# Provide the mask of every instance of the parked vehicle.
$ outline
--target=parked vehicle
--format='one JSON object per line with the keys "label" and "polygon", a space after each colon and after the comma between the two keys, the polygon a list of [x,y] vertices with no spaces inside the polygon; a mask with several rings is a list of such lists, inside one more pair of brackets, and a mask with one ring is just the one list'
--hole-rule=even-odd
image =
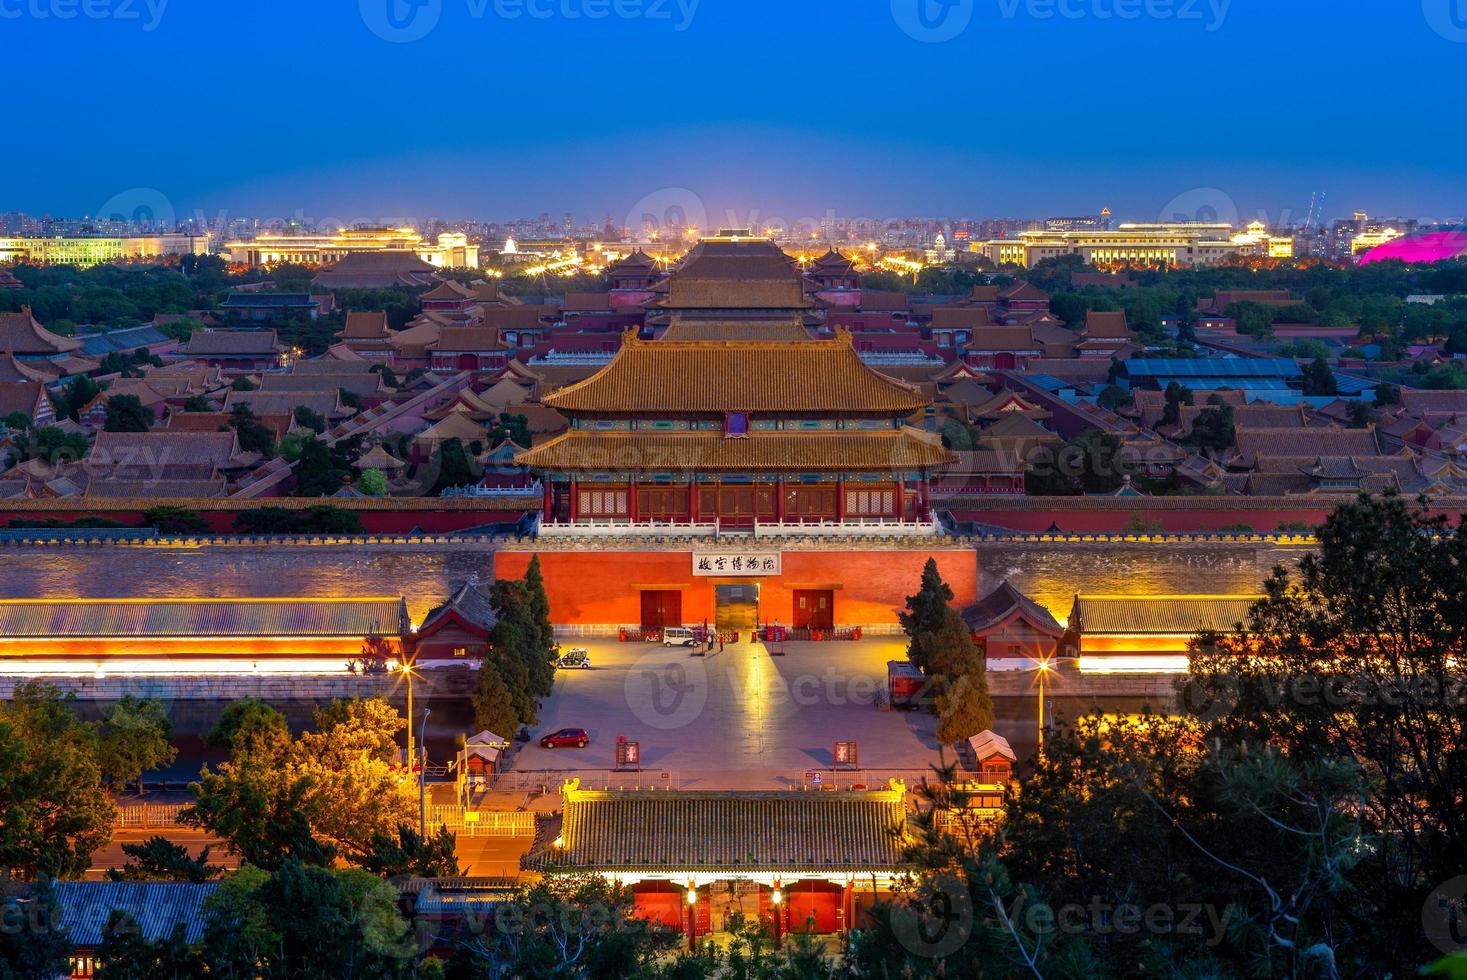
{"label": "parked vehicle", "polygon": [[699,642],[700,638],[699,632],[689,627],[676,626],[665,628],[662,633],[662,642],[665,647],[680,646],[692,646]]}
{"label": "parked vehicle", "polygon": [[540,743],[543,748],[570,747],[585,748],[589,742],[589,735],[585,729],[577,728],[563,728],[541,737]]}
{"label": "parked vehicle", "polygon": [[587,669],[591,667],[591,663],[588,650],[583,647],[576,647],[563,652],[557,661],[557,666],[561,668]]}

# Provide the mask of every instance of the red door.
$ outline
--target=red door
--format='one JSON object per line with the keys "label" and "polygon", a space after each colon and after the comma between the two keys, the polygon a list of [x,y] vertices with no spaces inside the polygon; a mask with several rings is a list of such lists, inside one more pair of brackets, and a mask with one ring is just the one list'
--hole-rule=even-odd
{"label": "red door", "polygon": [[644,630],[660,630],[668,626],[681,625],[681,592],[676,590],[641,590],[641,625]]}
{"label": "red door", "polygon": [[799,883],[791,889],[788,896],[790,929],[794,932],[836,933],[839,929],[838,912],[841,892],[835,886],[821,882]]}
{"label": "red door", "polygon": [[638,917],[674,930],[682,931],[686,929],[686,912],[687,904],[682,891],[672,892],[638,892],[634,895],[634,910]]}
{"label": "red door", "polygon": [[833,590],[793,590],[793,626],[798,629],[829,629],[833,627]]}

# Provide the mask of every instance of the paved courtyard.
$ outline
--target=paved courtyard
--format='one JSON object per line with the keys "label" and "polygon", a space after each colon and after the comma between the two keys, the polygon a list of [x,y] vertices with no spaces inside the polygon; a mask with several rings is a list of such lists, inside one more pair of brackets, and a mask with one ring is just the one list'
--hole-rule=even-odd
{"label": "paved courtyard", "polygon": [[[889,775],[917,776],[938,759],[934,717],[926,712],[883,711],[876,706],[886,679],[886,661],[904,656],[904,638],[881,638],[852,642],[786,643],[784,656],[772,656],[765,644],[744,642],[704,657],[692,656],[688,649],[643,643],[565,641],[564,647],[584,645],[591,651],[591,670],[560,670],[552,697],[545,704],[531,744],[521,747],[512,766],[517,773],[550,770],[605,770],[613,766],[617,736],[641,742],[644,782],[666,771],[683,788],[769,788],[799,785],[808,770],[823,769],[822,778],[829,781],[835,740],[858,741],[860,767],[869,783],[880,783]],[[541,749],[538,736],[562,727],[585,727],[592,738],[588,748]]]}

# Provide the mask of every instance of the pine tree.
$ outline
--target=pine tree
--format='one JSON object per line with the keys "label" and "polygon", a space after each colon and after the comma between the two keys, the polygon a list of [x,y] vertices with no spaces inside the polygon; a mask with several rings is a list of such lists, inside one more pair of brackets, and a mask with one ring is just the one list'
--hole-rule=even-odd
{"label": "pine tree", "polygon": [[953,590],[943,581],[934,558],[929,558],[925,563],[918,592],[906,598],[906,611],[899,613],[899,620],[905,632],[913,640],[909,645],[908,655],[919,668],[926,669],[918,659],[916,640],[922,633],[934,633],[942,626],[950,603],[954,597]]}

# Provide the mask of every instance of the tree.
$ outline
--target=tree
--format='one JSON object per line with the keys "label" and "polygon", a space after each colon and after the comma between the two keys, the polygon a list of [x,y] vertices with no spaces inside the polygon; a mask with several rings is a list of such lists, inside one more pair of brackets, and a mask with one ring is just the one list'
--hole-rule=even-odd
{"label": "tree", "polygon": [[908,656],[918,668],[927,671],[929,666],[918,660],[916,643],[919,636],[936,632],[945,622],[949,606],[954,597],[953,590],[943,581],[935,559],[929,557],[924,565],[918,591],[906,599],[906,609],[898,613],[899,621],[904,631],[910,639]]}
{"label": "tree", "polygon": [[22,411],[14,411],[7,414],[0,420],[0,424],[4,430],[18,432],[31,428],[33,421],[30,415]]}
{"label": "tree", "polygon": [[1347,418],[1347,424],[1349,428],[1360,429],[1366,428],[1375,422],[1378,416],[1369,403],[1359,400],[1353,400],[1348,403],[1346,412]]}
{"label": "tree", "polygon": [[1235,421],[1235,412],[1233,406],[1223,402],[1215,394],[1212,399],[1217,399],[1218,404],[1211,404],[1196,416],[1185,442],[1203,450],[1223,451],[1232,446],[1236,440]]}
{"label": "tree", "polygon": [[59,397],[53,394],[52,399],[56,406],[58,414],[73,421],[77,421],[81,410],[91,404],[102,391],[102,387],[86,375],[78,375],[64,386]]}
{"label": "tree", "polygon": [[474,723],[477,729],[490,731],[504,738],[512,738],[523,720],[516,706],[514,698],[499,669],[489,663],[484,663],[479,669],[472,698],[474,710]]}
{"label": "tree", "polygon": [[361,860],[362,869],[386,878],[419,877],[456,877],[462,874],[456,858],[456,838],[447,828],[440,826],[436,834],[424,839],[409,825],[403,824],[398,827],[396,835],[377,833],[369,840],[367,853]]}
{"label": "tree", "polygon": [[296,465],[297,495],[303,497],[317,497],[328,496],[340,490],[346,478],[350,475],[348,469],[337,460],[330,447],[323,441],[313,436],[301,440],[299,457]]}
{"label": "tree", "polygon": [[138,781],[140,793],[142,773],[171,764],[178,754],[171,741],[173,727],[160,702],[153,699],[142,700],[127,694],[104,713],[98,748],[98,759],[104,776],[111,781],[124,784],[130,781]]}
{"label": "tree", "polygon": [[1167,386],[1164,393],[1165,401],[1162,418],[1159,423],[1164,426],[1178,426],[1182,423],[1180,409],[1182,405],[1194,405],[1193,394],[1189,389],[1172,380]]}
{"label": "tree", "polygon": [[937,628],[917,633],[912,642],[912,662],[929,675],[954,683],[959,677],[972,673],[981,673],[984,666],[983,657],[972,640],[971,634],[961,614],[950,607],[944,607]]}
{"label": "tree", "polygon": [[0,898],[0,934],[5,937],[0,943],[0,980],[31,980],[68,976],[70,972],[69,957],[74,949],[62,924],[63,911],[56,899],[53,877],[43,876],[37,880],[24,900],[12,894]]}
{"label": "tree", "polygon": [[196,394],[188,397],[185,401],[183,407],[183,412],[194,413],[206,413],[214,411],[214,407],[204,395]]}
{"label": "tree", "polygon": [[1114,384],[1110,384],[1100,392],[1097,398],[1097,403],[1103,408],[1113,411],[1131,402],[1132,398],[1131,392],[1125,388]]}
{"label": "tree", "polygon": [[185,925],[178,922],[168,936],[151,940],[142,935],[138,925],[129,914],[121,910],[113,910],[103,930],[103,942],[96,952],[94,977],[98,980],[177,980],[203,975],[199,951],[187,943]]}
{"label": "tree", "polygon": [[507,412],[501,412],[497,423],[488,433],[491,448],[496,448],[507,440],[523,448],[527,448],[531,445],[532,437],[527,416],[520,414],[511,414]]}
{"label": "tree", "polygon": [[245,392],[257,390],[257,385],[247,377],[238,377],[231,383],[231,390],[238,392]]}
{"label": "tree", "polygon": [[1311,396],[1329,396],[1337,394],[1337,386],[1333,373],[1328,364],[1322,357],[1316,357],[1304,370],[1304,394]]}
{"label": "tree", "polygon": [[1409,937],[1417,959],[1422,959],[1418,913],[1428,890],[1467,868],[1467,813],[1460,805],[1460,787],[1467,784],[1467,713],[1457,695],[1467,678],[1467,532],[1444,517],[1411,510],[1403,499],[1391,493],[1378,497],[1364,495],[1337,508],[1317,531],[1318,550],[1300,559],[1297,572],[1277,568],[1239,632],[1200,639],[1191,661],[1191,684],[1203,702],[1220,705],[1206,733],[1227,742],[1266,742],[1297,760],[1347,763],[1363,768],[1372,790],[1360,812],[1365,838],[1376,842],[1364,851],[1351,879],[1360,908],[1349,916],[1356,929],[1378,935],[1381,957],[1401,956],[1400,937]]}
{"label": "tree", "polygon": [[288,726],[283,715],[259,699],[246,697],[232,701],[223,711],[215,725],[204,737],[204,743],[211,747],[229,749],[234,758],[256,753],[272,756],[280,752],[290,737]]}
{"label": "tree", "polygon": [[167,881],[199,883],[215,880],[223,874],[223,867],[207,864],[211,848],[205,846],[196,857],[191,857],[187,849],[161,836],[154,836],[141,843],[123,843],[122,849],[129,859],[122,869],[108,869],[108,879],[115,881]]}
{"label": "tree", "polygon": [[1123,445],[1117,435],[1097,429],[1090,429],[1067,441],[1058,451],[1048,446],[1036,451],[1028,462],[1029,467],[1025,475],[1026,492],[1031,495],[1067,495],[1111,493],[1120,488],[1136,465],[1127,457]]}
{"label": "tree", "polygon": [[97,756],[97,736],[94,728],[79,722],[73,709],[74,696],[62,694],[55,686],[34,682],[17,684],[9,703],[0,703],[0,881],[15,874],[25,877],[81,875],[89,866],[91,854],[110,840],[116,810],[106,797]]}
{"label": "tree", "polygon": [[309,429],[318,434],[323,433],[327,425],[325,417],[306,406],[302,405],[296,407],[293,412],[293,420],[295,425]]}
{"label": "tree", "polygon": [[379,469],[369,469],[362,471],[357,485],[360,492],[364,495],[370,497],[382,497],[387,495],[387,480],[384,472]]}
{"label": "tree", "polygon": [[89,448],[87,437],[79,432],[67,432],[55,426],[46,426],[12,434],[12,441],[16,462],[38,459],[53,465],[76,462],[87,456]]}
{"label": "tree", "polygon": [[274,442],[274,436],[271,430],[262,424],[247,403],[239,403],[232,408],[227,423],[237,434],[242,451],[266,454],[271,452]]}
{"label": "tree", "polygon": [[976,672],[962,674],[938,695],[936,703],[938,718],[937,739],[947,746],[961,742],[993,727],[994,711],[981,664]]}
{"label": "tree", "polygon": [[314,729],[293,740],[279,735],[277,722],[254,706],[229,720],[235,732],[211,734],[212,739],[228,733],[232,750],[230,759],[213,770],[206,768],[193,786],[196,802],[184,811],[179,820],[223,837],[247,862],[270,870],[292,860],[327,866],[337,856],[356,862],[368,855],[373,834],[388,834],[416,818],[417,802],[410,786],[399,778],[396,735],[406,724],[398,713],[379,698],[362,701],[337,702],[317,710]]}
{"label": "tree", "polygon": [[197,511],[172,505],[160,505],[147,509],[143,515],[143,526],[150,526],[165,534],[194,534],[210,532],[210,525]]}
{"label": "tree", "polygon": [[1377,408],[1400,404],[1400,386],[1392,384],[1384,383],[1377,387],[1374,402]]}
{"label": "tree", "polygon": [[598,876],[553,875],[532,884],[496,911],[493,930],[474,930],[463,941],[463,952],[455,961],[465,969],[464,976],[573,977],[627,977],[637,975],[676,943],[676,935],[657,929],[635,913],[633,894],[621,885]]}
{"label": "tree", "polygon": [[438,468],[438,477],[433,488],[434,495],[445,489],[472,485],[479,480],[461,440],[455,437],[448,439],[441,443],[435,455]]}

